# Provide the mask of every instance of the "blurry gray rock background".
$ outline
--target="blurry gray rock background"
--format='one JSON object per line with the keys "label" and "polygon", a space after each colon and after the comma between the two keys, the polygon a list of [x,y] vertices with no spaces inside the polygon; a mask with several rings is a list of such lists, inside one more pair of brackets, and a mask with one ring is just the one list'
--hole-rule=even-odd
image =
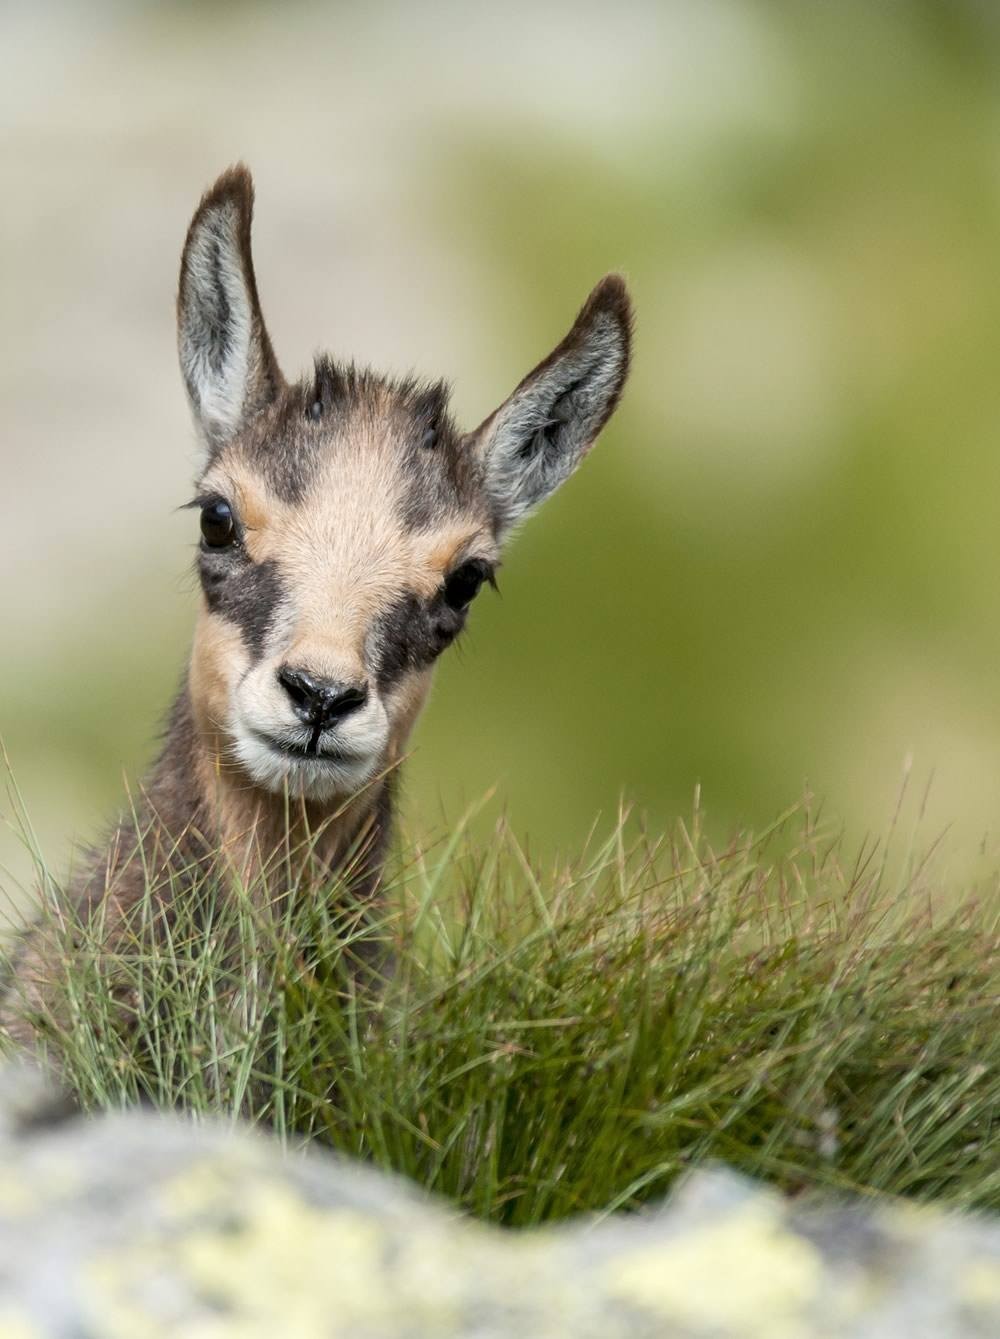
{"label": "blurry gray rock background", "polygon": [[661,1209],[635,1217],[508,1235],[461,1219],[392,1178],[318,1153],[290,1157],[253,1135],[203,1128],[140,1111],[88,1121],[67,1117],[24,1070],[0,1073],[0,1339],[194,1339],[271,1339],[405,1339],[515,1339],[565,1336],[580,1339],[899,1339],[985,1339],[1000,1332],[1000,1225],[899,1205],[792,1205],[723,1171],[696,1173]]}
{"label": "blurry gray rock background", "polygon": [[1000,1225],[899,1204],[794,1205],[721,1170],[693,1175],[662,1209],[634,1217],[514,1234],[466,1222],[392,1178],[323,1154],[291,1155],[248,1133],[201,1128],[146,1111],[86,1121],[69,1117],[30,1072],[10,1068],[0,1074],[0,1339],[256,1339],[525,1339],[618,1339],[990,1339],[1000,1332]]}

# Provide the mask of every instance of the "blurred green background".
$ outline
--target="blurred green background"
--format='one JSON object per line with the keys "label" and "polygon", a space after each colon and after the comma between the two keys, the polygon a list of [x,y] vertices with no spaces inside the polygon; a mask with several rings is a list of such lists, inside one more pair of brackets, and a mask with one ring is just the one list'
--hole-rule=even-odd
{"label": "blurred green background", "polygon": [[[629,275],[638,313],[635,371],[623,405],[587,466],[531,523],[507,556],[500,599],[483,598],[464,646],[444,661],[404,787],[411,824],[433,824],[496,786],[493,803],[540,852],[570,849],[626,796],[659,828],[688,808],[697,783],[713,831],[767,823],[807,786],[856,836],[885,827],[907,767],[930,837],[951,824],[955,849],[970,856],[992,842],[1000,765],[1000,280],[1000,9],[981,2],[562,4],[463,5],[14,4],[0,10],[0,583],[0,731],[46,850],[60,860],[73,833],[93,834],[155,750],[156,724],[182,671],[196,597],[189,573],[195,522],[172,509],[187,498],[193,445],[173,350],[173,292],[183,232],[200,192],[230,160],[245,158],[258,180],[256,259],[264,307],[286,371],[303,369],[315,348],[453,379],[459,417],[476,423],[561,336],[594,280],[613,267]],[[6,834],[0,858],[21,876],[26,862]]]}

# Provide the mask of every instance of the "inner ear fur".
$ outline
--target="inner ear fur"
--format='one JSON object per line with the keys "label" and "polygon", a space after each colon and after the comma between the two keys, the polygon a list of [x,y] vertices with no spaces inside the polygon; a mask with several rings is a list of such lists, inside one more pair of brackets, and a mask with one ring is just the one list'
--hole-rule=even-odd
{"label": "inner ear fur", "polygon": [[224,172],[201,200],[190,225],[182,253],[177,308],[179,360],[192,411],[205,445],[211,450],[226,441],[278,395],[284,383],[261,312],[252,258],[251,237],[254,192],[251,174],[240,163]]}
{"label": "inner ear fur", "polygon": [[567,335],[521,382],[513,393],[473,434],[474,448],[479,455],[499,532],[507,530],[551,494],[574,471],[593,444],[618,403],[629,370],[633,310],[623,277],[610,273],[595,286]]}

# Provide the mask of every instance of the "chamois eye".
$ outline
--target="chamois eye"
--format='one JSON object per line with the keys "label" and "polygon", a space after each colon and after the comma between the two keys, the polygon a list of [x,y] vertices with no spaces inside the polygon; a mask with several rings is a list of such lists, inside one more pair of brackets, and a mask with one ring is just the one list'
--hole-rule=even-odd
{"label": "chamois eye", "polygon": [[489,577],[489,570],[485,564],[479,561],[472,560],[462,564],[446,578],[443,591],[445,603],[450,607],[457,610],[464,609],[476,595],[483,583]]}
{"label": "chamois eye", "polygon": [[219,548],[227,546],[234,540],[236,531],[235,522],[232,511],[228,503],[218,500],[207,504],[202,508],[201,519],[201,532],[205,542],[210,548]]}

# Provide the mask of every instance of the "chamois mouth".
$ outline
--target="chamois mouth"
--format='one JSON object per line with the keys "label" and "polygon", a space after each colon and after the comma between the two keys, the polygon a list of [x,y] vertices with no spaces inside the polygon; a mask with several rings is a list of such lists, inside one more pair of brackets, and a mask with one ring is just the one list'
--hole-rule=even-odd
{"label": "chamois mouth", "polygon": [[313,763],[337,765],[352,765],[364,761],[364,757],[359,753],[334,746],[323,747],[321,741],[311,737],[307,743],[276,737],[254,729],[253,735],[270,750],[285,758]]}

